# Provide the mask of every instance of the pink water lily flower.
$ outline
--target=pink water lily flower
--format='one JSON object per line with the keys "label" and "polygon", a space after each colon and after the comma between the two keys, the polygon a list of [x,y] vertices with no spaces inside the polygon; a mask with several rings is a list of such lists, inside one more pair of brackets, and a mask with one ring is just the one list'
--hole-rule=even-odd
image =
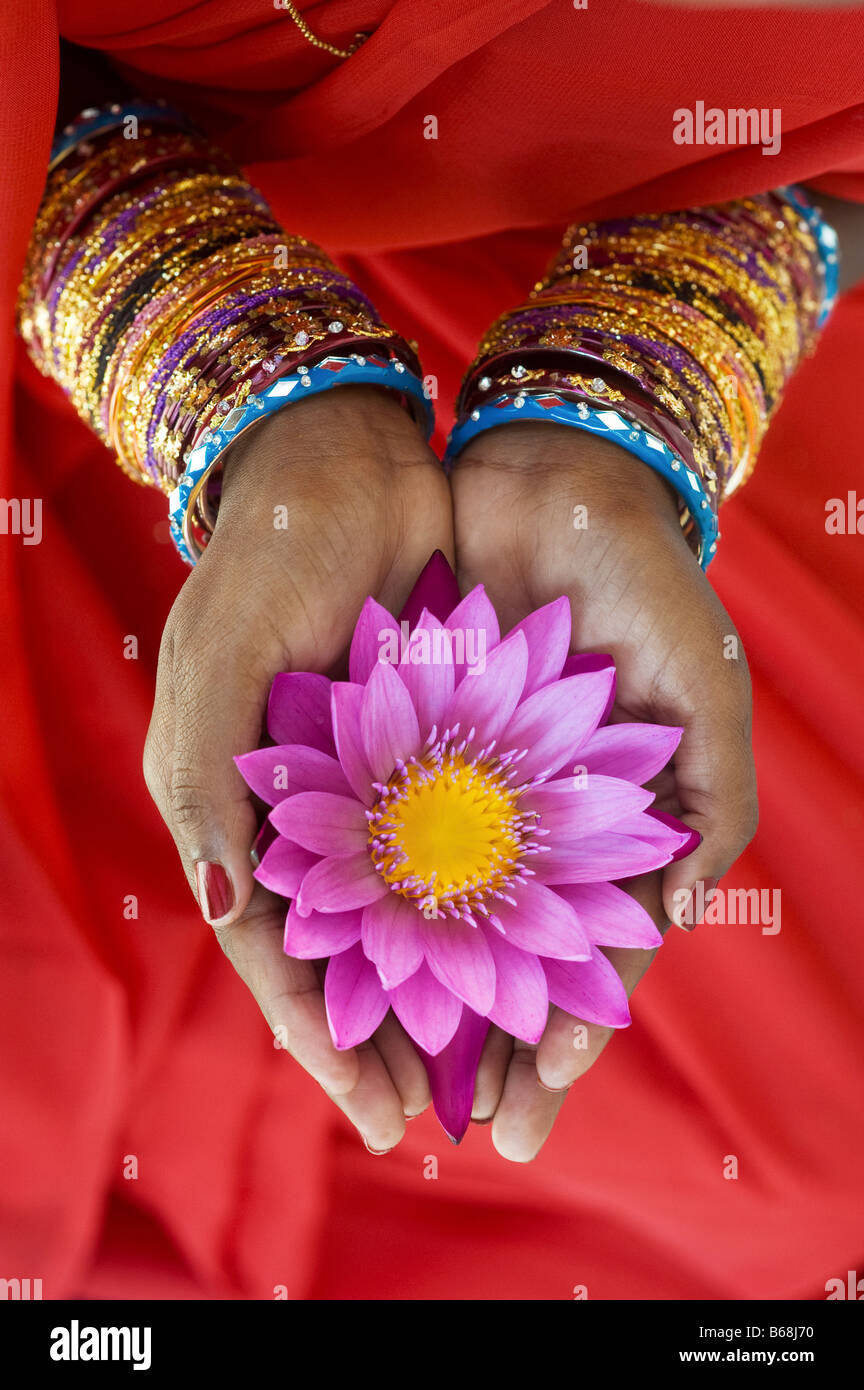
{"label": "pink water lily flower", "polygon": [[626,992],[601,946],[655,948],[662,940],[647,912],[613,882],[657,869],[690,851],[699,838],[682,823],[648,809],[654,796],[642,786],[666,765],[680,740],[681,728],[607,721],[614,697],[615,670],[608,656],[568,656],[571,633],[570,603],[564,597],[531,614],[504,638],[482,585],[460,600],[444,557],[435,557],[422,575],[402,624],[370,597],[362,609],[350,648],[349,681],[335,682],[315,673],[277,675],[269,700],[268,730],[276,745],[240,756],[236,762],[249,787],[272,807],[256,879],[289,900],[283,949],[299,959],[328,959],[323,993],[335,1047],[350,1048],[368,1039],[391,1008],[425,1059],[438,1117],[457,1143],[469,1122],[477,1062],[490,1021],[515,1037],[536,1045],[544,1031],[551,1003],[584,1021],[622,1028],[630,1021]]}

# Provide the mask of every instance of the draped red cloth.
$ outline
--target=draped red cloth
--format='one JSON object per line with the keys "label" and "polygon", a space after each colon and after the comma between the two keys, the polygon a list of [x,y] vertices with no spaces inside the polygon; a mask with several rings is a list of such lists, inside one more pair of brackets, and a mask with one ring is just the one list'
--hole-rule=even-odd
{"label": "draped red cloth", "polygon": [[[755,477],[726,509],[713,580],[741,630],[754,673],[762,827],[723,887],[782,889],[781,931],[739,924],[672,933],[634,999],[635,1021],[573,1092],[540,1159],[523,1169],[497,1158],[482,1128],[453,1151],[428,1114],[389,1158],[373,1159],[312,1081],[279,1050],[196,910],[139,770],[162,623],[186,571],[169,546],[162,499],[132,486],[12,338],[13,297],[44,178],[57,98],[57,34],[107,53],[141,92],[181,103],[239,157],[285,224],[334,250],[397,326],[420,341],[426,370],[438,376],[443,425],[463,366],[487,322],[525,293],[573,218],[711,202],[797,180],[864,202],[864,12],[687,11],[609,0],[576,11],[568,0],[334,0],[300,7],[315,32],[344,47],[358,30],[372,35],[346,63],[309,46],[287,14],[260,0],[137,0],[32,0],[0,10],[0,245],[0,440],[3,498],[43,498],[42,544],[0,533],[2,633],[2,876],[0,1276],[42,1278],[44,1296],[262,1298],[570,1298],[578,1285],[592,1298],[824,1298],[826,1281],[861,1267],[861,1004],[864,964],[857,862],[863,829],[864,539],[825,532],[825,501],[864,487],[862,476],[864,288],[842,300],[815,356],[803,365],[771,430]],[[672,111],[695,104],[782,109],[781,152],[673,144]],[[138,659],[124,659],[126,637],[138,637]]]}

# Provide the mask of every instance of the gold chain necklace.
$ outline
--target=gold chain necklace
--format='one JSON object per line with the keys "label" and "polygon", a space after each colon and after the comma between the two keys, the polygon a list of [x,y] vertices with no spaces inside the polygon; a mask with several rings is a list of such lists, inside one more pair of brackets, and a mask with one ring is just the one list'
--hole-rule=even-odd
{"label": "gold chain necklace", "polygon": [[348,49],[341,49],[321,39],[314,34],[301,16],[292,0],[281,0],[280,8],[287,11],[304,37],[314,46],[341,58],[347,58],[356,52],[369,35],[361,32],[356,34],[353,44]]}

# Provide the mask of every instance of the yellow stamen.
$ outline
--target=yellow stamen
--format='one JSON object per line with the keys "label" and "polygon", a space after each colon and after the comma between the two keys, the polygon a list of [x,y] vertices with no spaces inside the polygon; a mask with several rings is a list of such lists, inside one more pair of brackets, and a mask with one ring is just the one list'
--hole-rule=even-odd
{"label": "yellow stamen", "polygon": [[525,842],[523,818],[516,805],[516,795],[498,769],[483,764],[468,765],[461,754],[448,750],[444,757],[431,755],[424,763],[407,766],[380,803],[370,824],[370,847],[375,866],[388,883],[401,885],[397,890],[415,901],[427,894],[439,899],[503,888],[519,870],[518,859]]}

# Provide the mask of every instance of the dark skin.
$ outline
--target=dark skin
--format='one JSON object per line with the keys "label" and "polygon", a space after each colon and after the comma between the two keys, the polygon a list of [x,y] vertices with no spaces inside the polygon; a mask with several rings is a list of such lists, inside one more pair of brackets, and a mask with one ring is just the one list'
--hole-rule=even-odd
{"label": "dark skin", "polygon": [[[456,565],[462,589],[484,582],[506,630],[528,611],[564,593],[571,599],[575,647],[612,653],[619,671],[615,717],[683,724],[686,733],[673,767],[657,780],[657,804],[680,815],[704,835],[697,852],[661,873],[626,883],[664,930],[675,914],[675,891],[724,874],[756,830],[756,789],[750,742],[750,688],[745,659],[724,660],[724,641],[736,631],[682,537],[674,495],[656,475],[617,447],[560,425],[520,423],[488,432],[463,451],[450,486],[410,418],[387,392],[352,386],[281,411],[237,443],[226,460],[224,495],[214,539],[178,594],[164,632],[153,715],[145,752],[146,781],[177,845],[193,893],[195,860],[218,860],[230,871],[235,907],[214,927],[218,940],[287,1048],[341,1108],[373,1151],[390,1150],[430,1100],[425,1071],[408,1037],[391,1015],[365,1046],[339,1053],[329,1038],[318,971],[311,963],[288,960],[280,949],[284,904],[253,881],[249,854],[257,816],[231,757],[257,744],[271,678],[282,669],[328,670],[343,657],[359,607],[369,593],[398,613],[429,553],[440,548]],[[596,1060],[613,1031],[588,1024],[588,1049],[571,1046],[576,1020],[554,1008],[540,1046],[529,1047],[492,1028],[478,1074],[473,1118],[491,1124],[492,1143],[507,1160],[529,1162],[543,1146],[568,1088]],[[63,42],[59,126],[83,108],[131,95],[102,55]],[[841,235],[843,289],[864,278],[864,208],[813,194]],[[629,992],[647,968],[653,952],[608,950]],[[289,530],[273,528],[274,508],[289,505]],[[573,506],[588,507],[588,529],[573,529]]]}
{"label": "dark skin", "polygon": [[[637,894],[664,928],[673,914],[675,890],[724,874],[756,829],[756,793],[750,742],[750,692],[745,660],[724,660],[724,640],[736,631],[682,537],[674,498],[663,482],[623,451],[562,426],[513,425],[481,436],[463,453],[450,488],[412,421],[391,397],[365,388],[347,388],[283,411],[240,441],[228,459],[220,518],[212,542],[179,594],[165,628],[145,764],[147,783],[173,835],[192,889],[197,859],[225,864],[235,886],[236,908],[214,925],[220,943],[289,1049],[350,1117],[373,1150],[391,1149],[401,1138],[405,1118],[429,1103],[424,1072],[405,1034],[392,1018],[366,1047],[340,1053],[330,1043],[319,979],[311,963],[287,960],[280,947],[285,904],[253,882],[248,850],[256,828],[255,811],[231,757],[256,745],[271,679],[280,669],[328,670],[341,658],[366,593],[398,612],[430,551],[456,554],[463,587],[483,579],[506,629],[531,609],[563,593],[571,598],[576,646],[612,652],[619,672],[616,717],[682,724],[686,732],[674,769],[657,784],[659,804],[680,814],[705,837],[693,856],[635,885]],[[573,1050],[573,1029],[580,1021],[554,1008],[540,1047],[529,1048],[492,1030],[478,1080],[475,1118],[493,1119],[492,1142],[505,1157],[522,1162],[535,1156],[550,1129],[565,1089],[595,1060],[612,1031],[588,1024],[589,1047]],[[608,953],[631,990],[650,961],[651,952],[621,950]],[[575,532],[571,518],[575,503],[588,506],[589,529]],[[290,530],[273,528],[274,509],[290,501]]]}

